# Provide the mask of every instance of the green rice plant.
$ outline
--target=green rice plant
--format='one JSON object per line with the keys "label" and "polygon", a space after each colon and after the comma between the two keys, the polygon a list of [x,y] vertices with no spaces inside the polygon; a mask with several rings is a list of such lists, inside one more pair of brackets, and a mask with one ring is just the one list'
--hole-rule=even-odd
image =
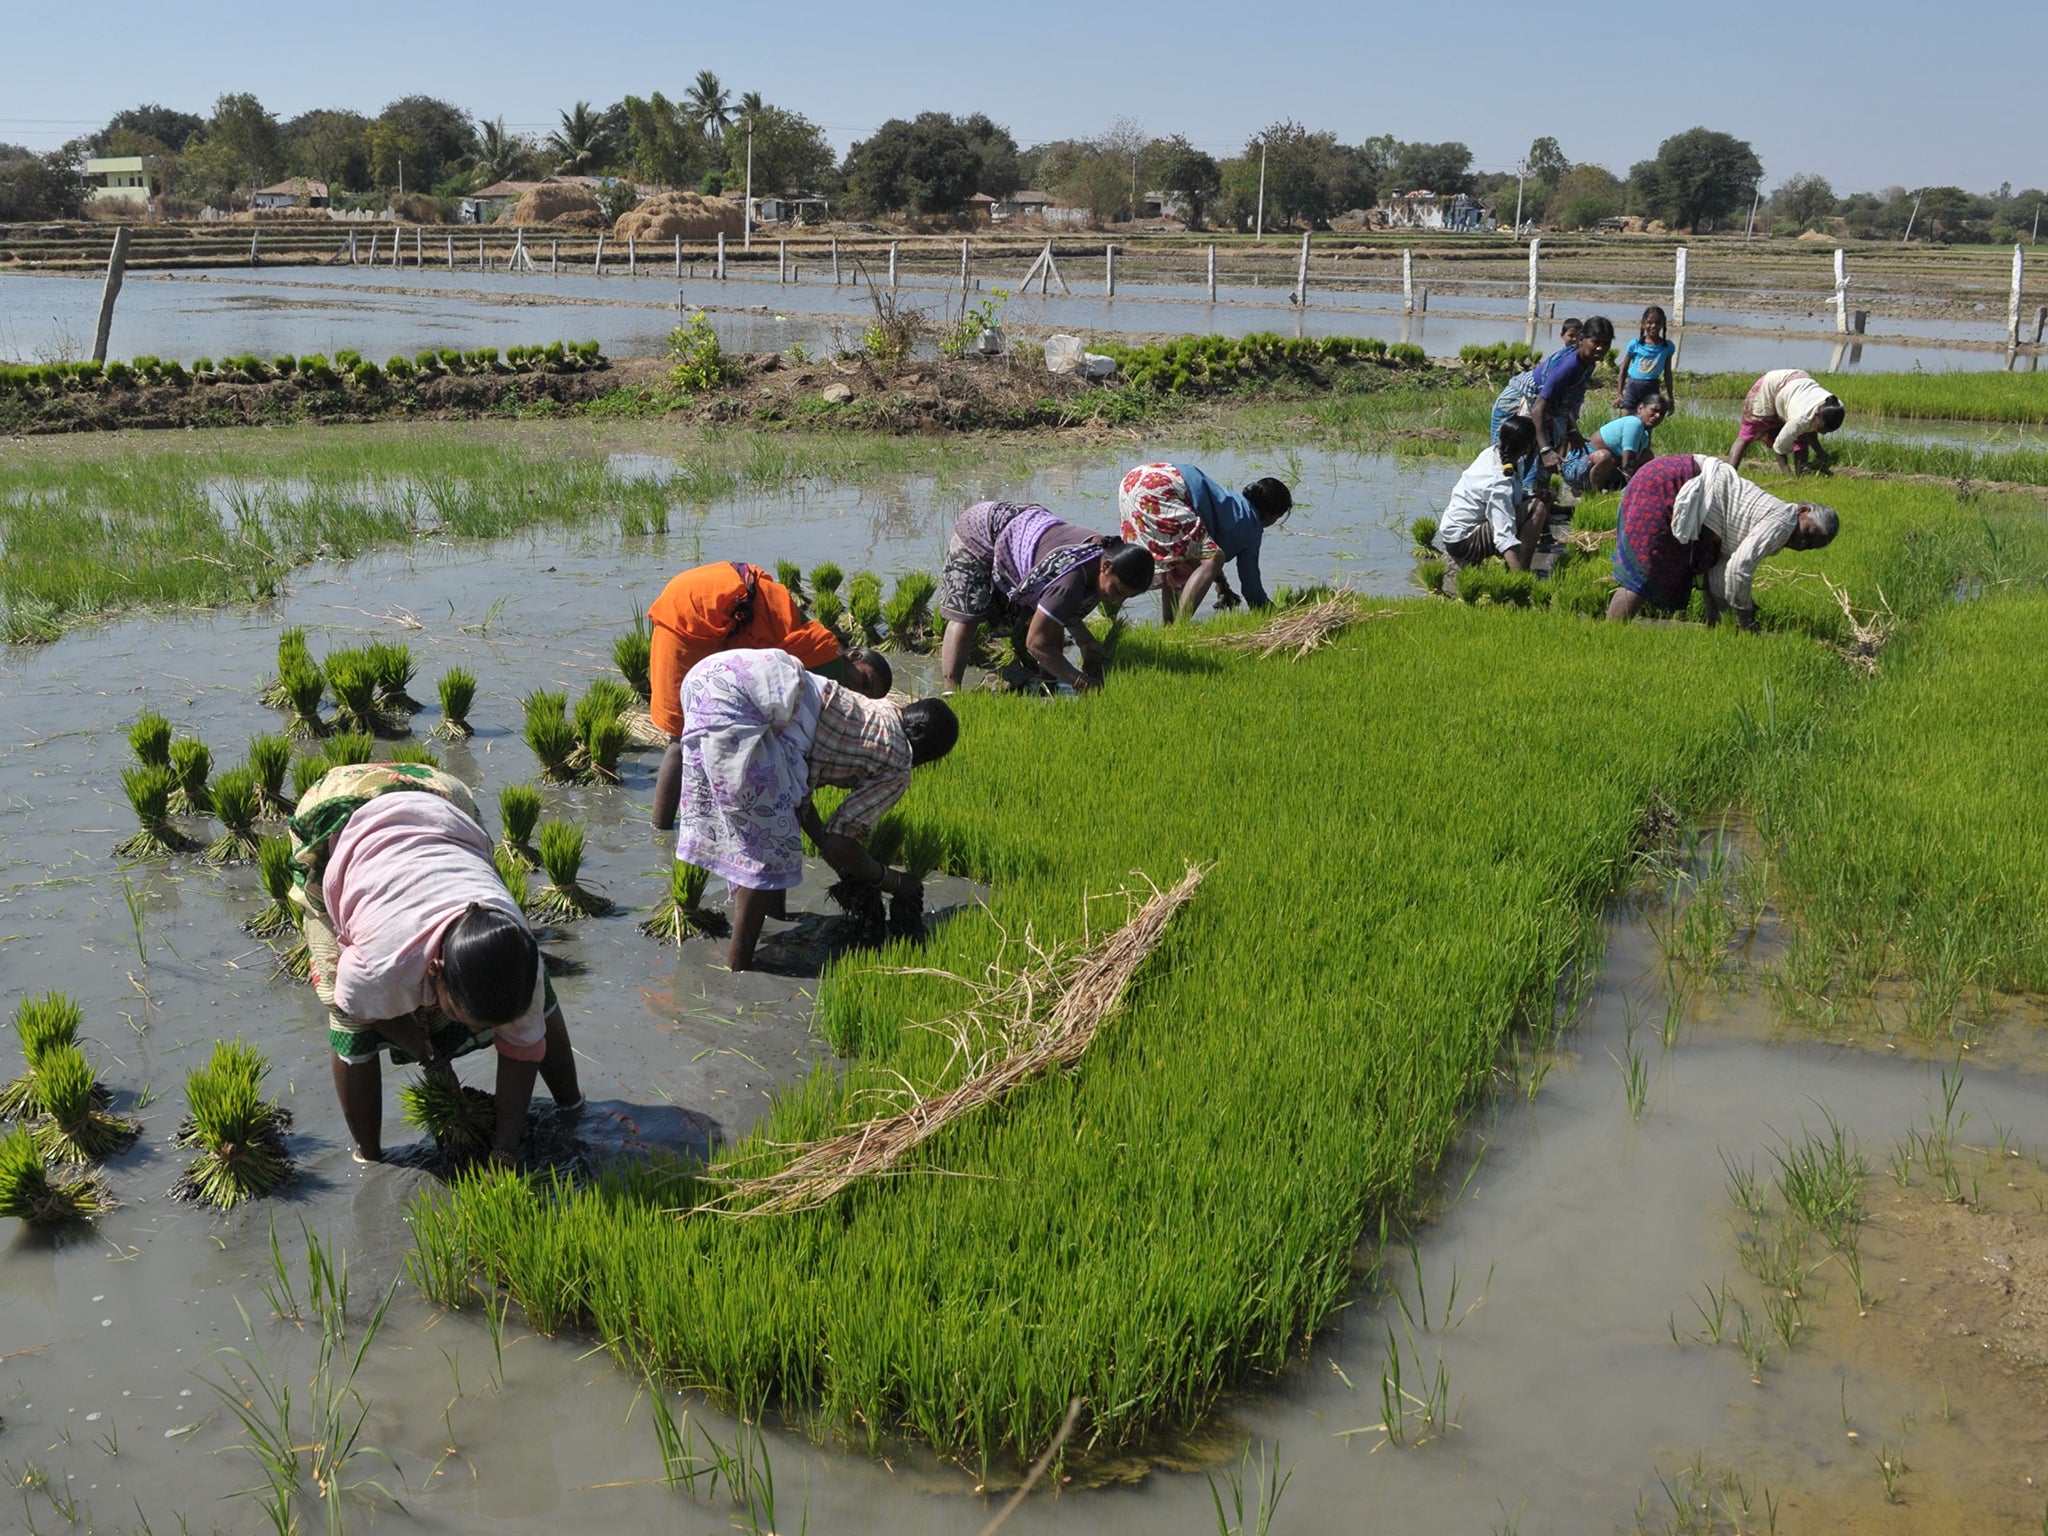
{"label": "green rice plant", "polygon": [[400,643],[379,641],[366,646],[363,652],[375,677],[379,704],[394,717],[418,712],[423,706],[409,694],[409,686],[416,670],[409,646]]}
{"label": "green rice plant", "polygon": [[302,797],[336,764],[324,754],[302,755],[294,759],[291,768],[291,777],[296,796]]}
{"label": "green rice plant", "polygon": [[279,734],[259,734],[249,742],[247,765],[254,779],[259,820],[281,820],[289,816],[294,808],[292,800],[283,793],[292,754],[290,740]]}
{"label": "green rice plant", "polygon": [[256,858],[257,840],[253,830],[259,807],[256,776],[248,767],[238,767],[223,771],[213,785],[213,812],[223,825],[222,835],[206,848],[204,856],[207,862],[219,865],[247,863]]}
{"label": "green rice plant", "polygon": [[842,568],[834,562],[827,561],[819,564],[811,572],[810,581],[815,592],[819,594],[837,594],[845,578]]}
{"label": "green rice plant", "polygon": [[937,590],[937,582],[928,573],[913,572],[898,578],[893,595],[884,607],[883,615],[891,644],[901,649],[917,652],[929,649],[932,640],[930,606]]}
{"label": "green rice plant", "polygon": [[512,854],[528,867],[538,867],[538,855],[533,849],[532,838],[542,807],[541,789],[534,785],[514,784],[500,789],[498,800],[503,835],[499,846]]}
{"label": "green rice plant", "polygon": [[171,798],[177,781],[169,766],[147,765],[128,768],[122,774],[123,788],[140,824],[139,831],[115,845],[115,857],[137,859],[166,858],[172,853],[191,849],[192,842],[169,822]]}
{"label": "green rice plant", "polygon": [[170,749],[171,766],[175,782],[170,799],[170,808],[173,814],[202,815],[213,811],[213,799],[208,781],[212,765],[211,751],[202,741],[181,737],[172,743]]}
{"label": "green rice plant", "polygon": [[776,579],[789,593],[801,612],[808,612],[810,594],[805,590],[801,567],[796,561],[780,560],[776,566]]}
{"label": "green rice plant", "polygon": [[523,912],[530,909],[531,890],[527,864],[522,856],[501,842],[493,847],[493,862],[508,893]]}
{"label": "green rice plant", "polygon": [[1537,585],[1534,575],[1530,572],[1510,570],[1504,565],[1489,561],[1479,565],[1459,567],[1456,580],[1457,594],[1465,603],[1488,603],[1501,606],[1528,607],[1535,596]]}
{"label": "green rice plant", "polygon": [[336,708],[334,728],[368,735],[395,734],[405,729],[403,717],[380,698],[379,661],[368,650],[352,649],[330,652],[323,665]]}
{"label": "green rice plant", "polygon": [[280,687],[291,715],[286,727],[287,738],[316,739],[327,734],[329,727],[319,711],[327,689],[327,679],[318,667],[308,663],[303,665],[294,664],[280,674]]}
{"label": "green rice plant", "polygon": [[1418,548],[1434,550],[1436,546],[1436,538],[1439,526],[1438,519],[1421,517],[1414,520],[1410,527],[1414,543]]}
{"label": "green rice plant", "polygon": [[289,899],[293,883],[290,840],[286,836],[262,837],[258,842],[256,857],[260,882],[268,899],[267,905],[245,926],[256,937],[271,939],[297,931],[297,916]]}
{"label": "green rice plant", "polygon": [[543,778],[558,782],[575,782],[580,775],[572,760],[578,747],[576,727],[567,716],[566,693],[541,690],[528,695],[524,702],[525,740],[536,758]]}
{"label": "green rice plant", "polygon": [[720,936],[730,930],[724,915],[703,907],[703,899],[709,877],[707,872],[685,860],[673,860],[670,865],[666,898],[640,926],[648,936],[662,942],[680,946],[688,937],[699,933]]}
{"label": "green rice plant", "polygon": [[114,1201],[97,1173],[74,1176],[54,1175],[46,1163],[33,1135],[23,1127],[0,1134],[0,1217],[11,1217],[35,1228],[59,1228],[87,1221],[111,1209]]}
{"label": "green rice plant", "polygon": [[1447,568],[1446,561],[1437,556],[1418,561],[1415,569],[1417,581],[1426,592],[1442,595]]}
{"label": "green rice plant", "polygon": [[426,742],[406,741],[392,744],[386,748],[382,755],[382,760],[391,763],[410,763],[438,767],[442,766],[442,760],[436,751]]}
{"label": "green rice plant", "polygon": [[41,1114],[32,1127],[38,1149],[52,1162],[76,1164],[97,1161],[132,1144],[140,1132],[136,1123],[111,1113],[107,1106],[109,1101],[82,1049],[73,1042],[49,1045],[36,1064],[36,1100]]}
{"label": "green rice plant", "polygon": [[173,1194],[228,1210],[242,1202],[267,1195],[291,1180],[295,1168],[284,1137],[291,1124],[290,1112],[263,1096],[262,1087],[270,1067],[260,1050],[237,1039],[216,1041],[206,1064],[187,1073],[186,1090],[190,1114],[174,1139],[178,1146],[199,1148],[199,1154],[173,1187]]}
{"label": "green rice plant", "polygon": [[459,1083],[450,1075],[422,1074],[401,1087],[399,1095],[404,1122],[428,1134],[444,1157],[461,1163],[488,1155],[495,1142],[497,1119],[495,1095]]}
{"label": "green rice plant", "polygon": [[624,721],[616,716],[597,718],[591,723],[579,749],[586,766],[585,775],[592,783],[619,783],[618,760],[629,740],[629,730]]}
{"label": "green rice plant", "polygon": [[54,992],[21,998],[11,1021],[24,1058],[25,1070],[21,1076],[0,1087],[0,1120],[35,1117],[43,1112],[37,1088],[37,1066],[47,1052],[59,1046],[75,1045],[83,1014],[78,1004],[66,994]]}
{"label": "green rice plant", "polygon": [[638,619],[634,629],[618,637],[613,645],[613,659],[622,676],[638,698],[645,701],[651,695],[651,633],[645,619]]}
{"label": "green rice plant", "polygon": [[540,828],[538,847],[541,865],[551,882],[534,900],[533,907],[536,915],[549,920],[568,921],[585,916],[603,915],[615,909],[612,902],[578,884],[585,840],[582,828],[563,822],[549,822]]}
{"label": "green rice plant", "polygon": [[846,638],[844,602],[836,591],[820,589],[815,596],[813,606],[813,616],[816,621],[842,638]]}
{"label": "green rice plant", "polygon": [[127,733],[130,747],[139,765],[169,767],[172,727],[167,719],[154,711],[144,711],[130,727]]}
{"label": "green rice plant", "polygon": [[277,673],[259,694],[260,702],[274,709],[288,706],[289,698],[284,686],[284,678],[296,668],[310,668],[315,665],[307,647],[303,626],[290,626],[280,632],[277,648]]}
{"label": "green rice plant", "polygon": [[370,734],[353,730],[341,730],[329,738],[322,755],[327,767],[360,765],[377,759],[377,745]]}
{"label": "green rice plant", "polygon": [[1777,1184],[1786,1208],[1836,1253],[1852,1247],[1865,1217],[1864,1186],[1870,1172],[1869,1163],[1844,1127],[1823,1107],[1828,1129],[1826,1136],[1809,1130],[1797,1143],[1787,1139],[1783,1148],[1771,1153],[1778,1167]]}

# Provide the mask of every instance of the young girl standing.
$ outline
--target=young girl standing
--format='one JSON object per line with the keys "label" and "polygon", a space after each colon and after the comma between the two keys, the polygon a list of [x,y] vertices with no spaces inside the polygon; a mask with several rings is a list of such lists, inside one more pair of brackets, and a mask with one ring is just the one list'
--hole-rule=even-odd
{"label": "young girl standing", "polygon": [[1676,349],[1666,336],[1667,314],[1660,306],[1650,306],[1643,313],[1639,337],[1629,344],[1621,360],[1620,387],[1615,399],[1617,409],[1632,413],[1640,403],[1654,395],[1660,395],[1667,401],[1667,411],[1675,407],[1674,362]]}

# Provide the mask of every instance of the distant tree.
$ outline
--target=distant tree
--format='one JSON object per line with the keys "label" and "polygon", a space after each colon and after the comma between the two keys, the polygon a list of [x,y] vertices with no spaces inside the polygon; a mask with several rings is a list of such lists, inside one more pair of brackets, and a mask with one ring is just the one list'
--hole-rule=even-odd
{"label": "distant tree", "polygon": [[560,125],[548,138],[545,148],[555,161],[555,169],[558,173],[576,175],[596,174],[612,161],[614,150],[604,116],[593,111],[589,101],[578,101],[571,110],[560,114]]}
{"label": "distant tree", "polygon": [[1988,228],[1991,213],[1990,200],[1978,198],[1961,188],[1952,185],[1926,188],[1921,194],[1918,216],[1914,223],[1915,233],[1931,240],[1955,241],[1968,236],[1971,222],[1980,221]]}
{"label": "distant tree", "polygon": [[825,184],[834,167],[836,156],[822,129],[801,114],[765,103],[756,94],[751,110],[743,104],[726,139],[724,185],[743,186],[746,172],[748,131],[752,131],[754,186],[757,195],[817,190]]}
{"label": "distant tree", "polygon": [[1330,131],[1311,131],[1290,120],[1271,125],[1248,143],[1243,156],[1223,166],[1220,205],[1232,223],[1256,223],[1259,170],[1262,149],[1265,161],[1265,222],[1268,228],[1299,222],[1321,225],[1333,216],[1356,207],[1369,207],[1376,200],[1381,154],[1376,146],[1344,146]]}
{"label": "distant tree", "polygon": [[204,129],[206,120],[195,114],[179,111],[154,104],[147,104],[116,113],[92,141],[93,150],[102,154],[123,152],[112,147],[114,136],[125,132],[152,141],[164,151],[175,153],[182,150],[190,139]]}
{"label": "distant tree", "polygon": [[281,125],[280,135],[285,167],[293,173],[326,182],[333,191],[365,192],[370,186],[370,120],[356,112],[340,109],[318,109],[298,115]]}
{"label": "distant tree", "polygon": [[1543,136],[1533,140],[1525,160],[1528,174],[1534,178],[1554,184],[1571,168],[1571,163],[1564,155],[1555,137]]}
{"label": "distant tree", "polygon": [[410,95],[388,104],[370,125],[372,173],[377,185],[391,187],[398,183],[401,160],[405,186],[421,191],[450,180],[465,181],[464,171],[477,149],[476,127],[468,113],[448,102],[424,95]]}
{"label": "distant tree", "polygon": [[733,119],[729,95],[714,72],[708,68],[699,71],[682,100],[691,119],[709,141],[719,143]]}
{"label": "distant tree", "polygon": [[925,112],[912,120],[892,119],[850,150],[843,170],[849,186],[863,206],[877,212],[907,210],[922,213],[957,213],[977,190],[1001,197],[1017,188],[1017,147],[1008,132],[980,113],[963,119],[939,112]]}
{"label": "distant tree", "polygon": [[1134,214],[1140,191],[1139,184],[1147,150],[1153,141],[1138,121],[1127,116],[1119,116],[1094,142],[1099,150],[1125,172],[1127,192],[1121,211],[1126,218]]}
{"label": "distant tree", "polygon": [[1668,225],[1695,231],[1711,228],[1715,222],[1747,206],[1763,168],[1749,143],[1727,134],[1696,127],[1662,141],[1655,160],[1640,162],[1631,169],[1628,195],[1631,208],[1649,217],[1661,219]]}
{"label": "distant tree", "polygon": [[2048,225],[2048,193],[2036,188],[2028,188],[2001,200],[1992,224],[1991,237],[2001,243],[2030,243],[2036,238],[2037,222]]}
{"label": "distant tree", "polygon": [[1127,171],[1117,155],[1105,151],[1097,140],[1060,140],[1036,149],[1033,185],[1057,196],[1064,204],[1087,209],[1093,222],[1102,223],[1117,219],[1128,203]]}
{"label": "distant tree", "polygon": [[38,155],[21,146],[0,145],[0,223],[75,217],[82,209],[89,189],[81,167],[86,143],[75,141],[57,150]]}
{"label": "distant tree", "polygon": [[1389,173],[1389,184],[1396,192],[1431,191],[1441,197],[1469,191],[1472,155],[1468,146],[1458,142],[1441,143],[1404,143],[1400,145]]}
{"label": "distant tree", "polygon": [[1772,193],[1770,207],[1774,220],[1785,233],[1796,233],[1817,227],[1822,221],[1833,217],[1837,210],[1837,199],[1829,182],[1823,176],[1802,173],[1791,176]]}
{"label": "distant tree", "polygon": [[1185,204],[1189,226],[1199,228],[1222,188],[1221,171],[1214,158],[1190,144],[1182,135],[1158,142],[1154,175],[1159,190],[1179,196]]}
{"label": "distant tree", "polygon": [[624,123],[622,150],[626,165],[638,179],[660,186],[683,188],[696,180],[710,161],[710,149],[703,132],[684,103],[668,101],[658,90],[645,100],[628,94],[619,105]]}
{"label": "distant tree", "polygon": [[280,132],[276,119],[252,93],[236,93],[219,97],[204,137],[237,171],[238,185],[251,188],[265,184],[281,163]]}
{"label": "distant tree", "polygon": [[[1560,176],[1547,202],[1542,204],[1547,222],[1567,231],[1594,228],[1603,220],[1622,213],[1625,200],[1625,189],[1620,179],[1604,168],[1592,163],[1572,166]],[[1525,203],[1525,211],[1534,205]]]}

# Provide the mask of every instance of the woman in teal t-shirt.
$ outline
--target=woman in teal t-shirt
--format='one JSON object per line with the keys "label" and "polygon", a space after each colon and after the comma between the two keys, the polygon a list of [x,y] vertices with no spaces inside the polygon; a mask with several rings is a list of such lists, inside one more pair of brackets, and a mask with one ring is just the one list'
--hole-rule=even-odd
{"label": "woman in teal t-shirt", "polygon": [[1589,436],[1584,449],[1567,457],[1561,471],[1567,484],[1577,492],[1608,490],[1626,483],[1639,467],[1654,456],[1652,433],[1665,417],[1665,399],[1653,394],[1644,399],[1631,413],[1615,417]]}
{"label": "woman in teal t-shirt", "polygon": [[1644,310],[1639,337],[1629,343],[1620,361],[1619,375],[1620,383],[1615,400],[1617,410],[1633,411],[1643,400],[1660,395],[1667,401],[1667,410],[1675,408],[1674,367],[1676,348],[1666,337],[1667,317],[1662,307],[1652,305]]}

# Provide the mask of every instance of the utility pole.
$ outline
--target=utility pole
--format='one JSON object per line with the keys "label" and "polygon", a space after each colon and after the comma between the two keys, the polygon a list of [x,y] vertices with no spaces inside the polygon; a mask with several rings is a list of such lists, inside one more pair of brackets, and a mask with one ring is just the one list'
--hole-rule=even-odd
{"label": "utility pole", "polygon": [[1517,171],[1517,199],[1514,226],[1515,232],[1519,233],[1522,225],[1523,191],[1527,168],[1526,160],[1518,160]]}
{"label": "utility pole", "polygon": [[401,157],[397,162],[398,182],[397,194],[401,199],[404,195],[403,162]]}
{"label": "utility pole", "polygon": [[2037,202],[2037,207],[2033,222],[2032,244],[2038,244],[2038,239],[2042,205]]}
{"label": "utility pole", "polygon": [[1902,245],[1909,242],[1914,225],[1917,220],[1917,214],[1924,192],[1915,192],[1914,206],[1909,218],[1908,224],[1901,240]]}
{"label": "utility pole", "polygon": [[748,126],[745,195],[745,215],[743,223],[743,250],[751,250],[751,231],[753,219],[752,174],[753,146],[753,127],[750,119]]}
{"label": "utility pole", "polygon": [[1258,199],[1256,218],[1255,243],[1262,243],[1263,229],[1264,196],[1266,177],[1267,144],[1262,139]]}
{"label": "utility pole", "polygon": [[1748,243],[1752,238],[1754,229],[1756,212],[1760,201],[1760,183],[1753,190],[1752,204],[1745,235],[1745,242]]}

